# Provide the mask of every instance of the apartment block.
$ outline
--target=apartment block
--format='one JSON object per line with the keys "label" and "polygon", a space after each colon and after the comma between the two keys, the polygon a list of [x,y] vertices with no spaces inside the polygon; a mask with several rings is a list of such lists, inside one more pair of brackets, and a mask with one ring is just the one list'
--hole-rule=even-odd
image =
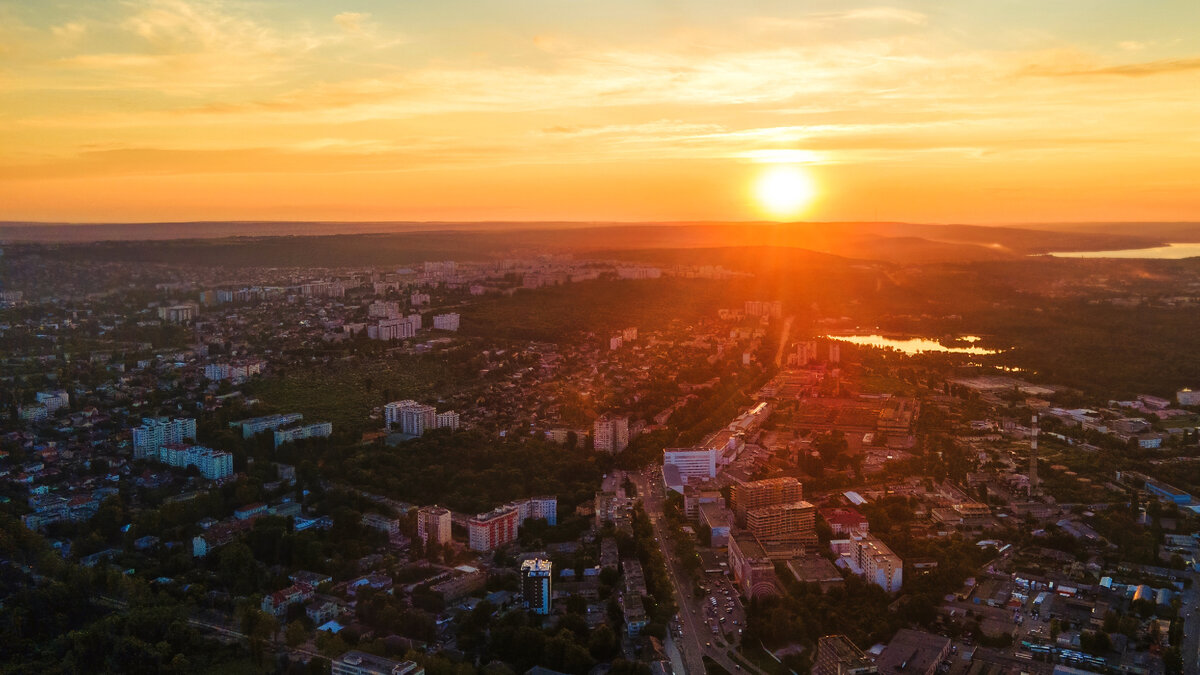
{"label": "apartment block", "polygon": [[460,425],[460,414],[454,411],[446,411],[436,414],[436,428],[441,429],[449,429],[453,431],[458,429]]}
{"label": "apartment block", "polygon": [[383,532],[391,538],[397,537],[400,533],[400,525],[399,520],[382,515],[373,513],[367,513],[362,516],[361,521],[363,525]]}
{"label": "apartment block", "polygon": [[321,437],[329,437],[332,432],[332,424],[328,422],[320,422],[312,424],[287,428],[277,429],[274,433],[274,446],[277,448],[283,444],[308,438]]}
{"label": "apartment block", "polygon": [[815,526],[815,508],[810,502],[800,501],[788,504],[779,504],[747,511],[746,518],[747,529],[761,542],[803,544],[807,546],[816,546],[818,542]]}
{"label": "apartment block", "polygon": [[414,337],[418,328],[409,318],[394,318],[392,319],[381,319],[376,323],[367,326],[367,334],[369,339],[385,341],[392,341]]}
{"label": "apartment block", "polygon": [[38,392],[36,395],[36,401],[47,409],[48,413],[52,413],[61,408],[66,408],[70,405],[68,392],[64,390],[58,390],[47,392]]}
{"label": "apartment block", "polygon": [[593,447],[598,452],[614,453],[623,451],[629,445],[629,417],[602,415],[594,421],[593,432]]}
{"label": "apartment block", "polygon": [[733,483],[731,493],[731,508],[737,515],[740,520],[745,518],[748,510],[762,508],[779,504],[799,502],[803,499],[802,484],[794,478],[787,477],[740,483]]}
{"label": "apartment block", "polygon": [[843,635],[830,635],[819,638],[817,648],[817,655],[812,671],[812,675],[874,675],[879,672],[873,661],[848,638]]}
{"label": "apartment block", "polygon": [[468,521],[469,546],[473,551],[490,551],[516,540],[519,524],[519,514],[517,509],[511,506],[498,508],[488,513],[476,515]]}
{"label": "apartment block", "polygon": [[534,558],[523,562],[520,567],[522,596],[524,606],[537,614],[544,615],[549,615],[551,611],[552,589],[552,562],[546,559]]}
{"label": "apartment block", "polygon": [[250,438],[260,433],[297,423],[303,420],[303,415],[298,413],[272,415],[231,422],[230,428],[240,428],[244,439]]}
{"label": "apartment block", "polygon": [[198,309],[196,305],[190,304],[183,304],[179,305],[163,306],[158,307],[157,312],[159,319],[169,323],[186,323],[194,320],[198,313]]}
{"label": "apartment block", "polygon": [[451,542],[452,513],[447,509],[435,505],[431,506],[421,507],[418,511],[417,523],[418,537],[427,545],[434,541],[443,546]]}
{"label": "apartment block", "polygon": [[159,418],[143,418],[141,426],[132,428],[133,459],[156,458],[159,450],[164,444],[181,444],[189,440],[196,440],[196,420],[189,418],[169,419],[165,417]]}
{"label": "apartment block", "polygon": [[541,496],[528,499],[529,509],[528,519],[545,519],[549,525],[553,526],[557,524],[557,496]]}
{"label": "apartment block", "polygon": [[903,578],[903,561],[889,547],[876,537],[868,535],[860,540],[858,548],[858,562],[867,580],[883,588],[889,592],[897,592],[901,589]]}
{"label": "apartment block", "polygon": [[870,534],[849,539],[831,540],[830,545],[831,549],[840,559],[840,564],[874,584],[889,592],[897,592],[901,589],[903,581],[903,561],[882,541]]}
{"label": "apartment block", "polygon": [[229,453],[201,446],[174,444],[166,444],[161,447],[158,452],[159,461],[172,467],[183,468],[194,466],[200,471],[201,475],[210,480],[219,480],[233,476],[233,456]]}
{"label": "apartment block", "polygon": [[429,429],[437,428],[438,416],[434,407],[422,404],[412,400],[405,400],[389,403],[385,406],[384,411],[385,423],[389,429],[396,429],[403,433],[415,436],[419,436]]}

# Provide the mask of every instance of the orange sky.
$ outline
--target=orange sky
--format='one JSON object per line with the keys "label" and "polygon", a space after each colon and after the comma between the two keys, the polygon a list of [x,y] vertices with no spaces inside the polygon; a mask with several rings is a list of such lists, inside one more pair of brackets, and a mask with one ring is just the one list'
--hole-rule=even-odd
{"label": "orange sky", "polygon": [[324,3],[313,0],[82,0],[71,2],[0,0],[0,219],[86,222],[213,219],[382,220],[737,220],[769,217],[754,198],[754,181],[775,162],[798,166],[818,184],[817,197],[799,219],[988,222],[1200,219],[1200,2],[1181,0],[1143,5],[1120,0],[904,2],[566,2],[555,0]]}

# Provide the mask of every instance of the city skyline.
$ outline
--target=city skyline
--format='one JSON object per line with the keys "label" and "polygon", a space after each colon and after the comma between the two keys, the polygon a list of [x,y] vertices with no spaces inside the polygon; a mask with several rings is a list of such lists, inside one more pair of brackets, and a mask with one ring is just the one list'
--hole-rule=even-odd
{"label": "city skyline", "polygon": [[[0,101],[0,219],[81,222],[180,220],[771,220],[891,220],[988,223],[1039,221],[1188,220],[1200,202],[1194,183],[1200,139],[1191,133],[1198,59],[1188,39],[1200,7],[1179,1],[1138,8],[1127,3],[904,3],[762,2],[747,8],[708,3],[574,5],[559,3],[442,3],[432,6],[371,2],[335,7],[313,2],[270,3],[139,0],[132,2],[0,3]],[[799,182],[764,196],[763,175],[783,166],[811,182],[812,200],[790,199]]]}

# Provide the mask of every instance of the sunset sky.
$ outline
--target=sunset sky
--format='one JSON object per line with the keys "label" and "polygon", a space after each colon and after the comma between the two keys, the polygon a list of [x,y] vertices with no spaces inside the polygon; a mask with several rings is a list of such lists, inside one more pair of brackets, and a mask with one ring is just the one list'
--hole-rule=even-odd
{"label": "sunset sky", "polygon": [[799,218],[810,220],[894,220],[973,223],[1200,219],[1200,3],[1195,0],[963,0],[896,3],[568,0],[323,2],[312,0],[0,0],[0,220],[115,221],[219,219],[338,220],[743,220],[771,217],[755,197],[754,181],[775,163],[791,165],[811,177],[817,196]]}

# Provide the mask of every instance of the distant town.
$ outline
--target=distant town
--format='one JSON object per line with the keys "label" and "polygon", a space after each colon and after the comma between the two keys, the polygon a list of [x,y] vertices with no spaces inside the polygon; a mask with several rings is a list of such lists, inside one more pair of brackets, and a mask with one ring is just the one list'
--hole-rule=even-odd
{"label": "distant town", "polygon": [[[803,304],[764,292],[697,303],[683,316],[612,312],[594,329],[550,335],[523,322],[519,304],[562,294],[563,307],[586,302],[573,291],[653,296],[672,283],[699,294],[718,284],[755,284],[757,273],[716,264],[647,264],[560,254],[488,262],[441,260],[390,268],[236,268],[60,260],[10,247],[5,250],[0,331],[5,419],[0,462],[6,663],[46,664],[58,653],[89,659],[86,641],[103,634],[159,672],[506,673],[768,673],[961,675],[1198,672],[1200,536],[1200,390],[1104,396],[998,360],[1008,345],[961,322],[920,350],[856,325],[835,305]],[[1045,296],[1080,301],[1082,290],[1059,284]],[[1106,295],[1081,298],[1086,306],[1132,302]],[[97,647],[92,659],[125,659]]]}

